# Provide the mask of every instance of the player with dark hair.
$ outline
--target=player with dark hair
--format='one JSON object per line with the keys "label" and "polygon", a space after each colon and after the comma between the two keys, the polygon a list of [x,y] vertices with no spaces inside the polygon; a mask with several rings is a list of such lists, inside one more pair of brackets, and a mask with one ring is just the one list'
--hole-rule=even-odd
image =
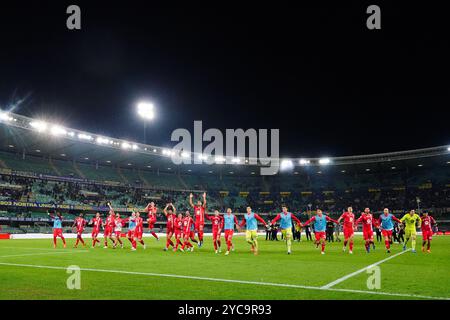
{"label": "player with dark hair", "polygon": [[86,246],[84,241],[82,238],[82,234],[84,230],[87,223],[83,216],[83,213],[80,213],[80,214],[74,221],[72,228],[76,228],[77,235],[76,242],[74,246],[74,248],[77,248],[79,242],[81,242],[84,248]]}
{"label": "player with dark hair", "polygon": [[195,231],[197,232],[198,238],[199,239],[198,246],[201,247],[203,243],[204,230],[205,216],[204,216],[206,208],[206,193],[203,193],[203,203],[199,200],[196,205],[194,205],[193,200],[193,194],[191,193],[189,197],[189,203],[191,207],[192,207],[194,211],[195,221]]}
{"label": "player with dark hair", "polygon": [[371,215],[370,210],[369,208],[365,208],[365,210],[361,215],[355,222],[355,226],[356,226],[361,222],[363,225],[363,238],[365,242],[365,248],[367,253],[371,252],[370,251],[370,247],[371,243],[374,250],[375,248],[373,233],[374,219],[372,213]]}
{"label": "player with dark hair", "polygon": [[115,225],[115,213],[110,203],[108,202],[107,204],[110,210],[109,211],[109,215],[106,219],[104,225],[104,248],[108,248],[108,238],[114,243],[115,241],[112,236],[113,236],[113,232]]}
{"label": "player with dark hair", "polygon": [[220,238],[221,236],[221,232],[223,228],[223,219],[220,215],[218,210],[214,210],[214,216],[209,216],[209,215],[205,213],[205,217],[212,222],[213,243],[215,251],[216,254],[221,252],[221,242]]}
{"label": "player with dark hair", "polygon": [[317,214],[309,219],[309,220],[302,224],[302,227],[308,225],[313,222],[314,222],[315,240],[316,247],[317,249],[320,243],[321,245],[321,254],[325,254],[326,238],[326,223],[327,221],[331,221],[337,224],[339,223],[339,222],[331,218],[326,215],[324,215],[321,209],[317,209],[316,213]]}
{"label": "player with dark hair", "polygon": [[346,249],[347,243],[349,243],[349,254],[353,254],[353,246],[354,242],[353,241],[355,225],[354,223],[355,219],[355,215],[354,215],[352,207],[348,207],[346,212],[343,213],[338,219],[338,225],[343,219],[343,229],[344,237],[343,250],[345,253]]}
{"label": "player with dark hair", "polygon": [[422,244],[422,251],[425,252],[425,244],[427,244],[427,252],[429,253],[431,252],[430,247],[431,249],[432,234],[433,236],[432,226],[437,224],[433,217],[429,215],[427,211],[424,211],[422,216],[421,219],[421,228],[423,241]]}
{"label": "player with dark hair", "polygon": [[88,224],[93,226],[91,235],[92,239],[92,248],[94,248],[97,242],[100,243],[100,240],[97,238],[100,231],[101,225],[102,227],[103,222],[100,216],[100,214],[101,213],[97,212],[95,217],[89,222],[90,223]]}
{"label": "player with dark hair", "polygon": [[247,212],[244,216],[243,220],[239,226],[242,227],[246,224],[246,240],[251,246],[251,251],[256,255],[258,254],[257,229],[257,221],[260,221],[266,227],[269,225],[257,214],[252,211],[251,207],[247,207]]}
{"label": "player with dark hair", "polygon": [[282,220],[280,222],[280,226],[282,234],[286,242],[287,250],[287,254],[291,254],[292,238],[292,220],[296,221],[298,225],[302,225],[299,219],[294,215],[290,212],[288,212],[287,206],[282,206],[282,212],[278,214],[277,215],[271,222],[270,225],[274,225],[278,220]]}
{"label": "player with dark hair", "polygon": [[48,214],[53,221],[53,240],[54,248],[56,248],[57,238],[58,237],[60,237],[63,243],[63,247],[66,248],[66,243],[65,239],[63,235],[62,226],[62,222],[63,218],[60,212],[56,212],[56,216],[55,216],[51,213],[48,210]]}
{"label": "player with dark hair", "polygon": [[166,245],[163,251],[167,251],[169,247],[169,244],[173,249],[175,246],[171,239],[174,233],[174,224],[176,216],[176,208],[171,204],[173,203],[168,203],[163,210],[163,212],[167,219],[166,230]]}
{"label": "player with dark hair", "polygon": [[148,227],[150,234],[158,240],[160,240],[159,239],[158,235],[154,232],[154,224],[156,223],[157,217],[157,213],[158,209],[155,205],[154,202],[150,202],[144,210],[144,211],[148,213],[147,219],[148,225]]}

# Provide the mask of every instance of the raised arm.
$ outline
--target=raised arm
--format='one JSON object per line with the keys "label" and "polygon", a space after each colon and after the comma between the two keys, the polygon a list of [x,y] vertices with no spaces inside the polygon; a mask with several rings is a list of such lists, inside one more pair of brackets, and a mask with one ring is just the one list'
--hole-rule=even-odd
{"label": "raised arm", "polygon": [[190,193],[189,198],[189,205],[193,208],[194,208],[193,199],[192,201],[193,197],[193,195],[194,194]]}
{"label": "raised arm", "polygon": [[276,214],[278,215],[269,223],[273,225],[274,224],[281,218],[281,215],[280,214]]}
{"label": "raised arm", "polygon": [[202,203],[203,208],[207,209],[206,208],[206,202],[207,204],[206,199],[206,193],[207,192],[203,193],[203,205]]}
{"label": "raised arm", "polygon": [[115,214],[113,207],[112,207],[110,202],[108,202],[107,205],[109,207],[110,211],[111,212]]}
{"label": "raised arm", "polygon": [[167,210],[167,209],[169,205],[170,204],[166,204],[165,208],[163,210],[164,215],[167,216],[168,215]]}

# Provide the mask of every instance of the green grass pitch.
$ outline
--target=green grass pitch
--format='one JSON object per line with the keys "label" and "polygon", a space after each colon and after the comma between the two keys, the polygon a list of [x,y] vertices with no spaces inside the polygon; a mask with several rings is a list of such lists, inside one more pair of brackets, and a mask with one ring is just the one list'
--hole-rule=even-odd
{"label": "green grass pitch", "polygon": [[[356,238],[353,256],[342,252],[342,243],[327,244],[326,254],[322,256],[311,242],[304,241],[293,244],[293,253],[287,256],[284,242],[265,241],[260,235],[259,239],[260,253],[257,257],[253,255],[243,237],[234,237],[236,251],[227,256],[220,254],[214,254],[211,238],[207,237],[203,247],[191,253],[164,251],[165,237],[158,242],[152,238],[145,238],[147,249],[138,248],[137,252],[131,252],[128,240],[124,249],[83,248],[73,249],[74,238],[69,240],[67,249],[62,249],[60,239],[57,250],[52,249],[52,240],[0,240],[0,299],[208,299],[401,299],[450,298],[450,237],[435,237],[432,243],[432,254],[420,252],[421,236],[418,242],[417,253],[406,252],[380,264],[381,289],[368,289],[367,280],[370,275],[365,271],[349,278],[328,289],[321,288],[336,280],[389,257],[384,248],[384,243],[377,243],[377,249],[366,255],[361,237]],[[81,290],[69,290],[66,283],[69,275],[66,268],[73,265],[79,266],[81,270]],[[401,245],[394,244],[390,256],[402,252]]]}

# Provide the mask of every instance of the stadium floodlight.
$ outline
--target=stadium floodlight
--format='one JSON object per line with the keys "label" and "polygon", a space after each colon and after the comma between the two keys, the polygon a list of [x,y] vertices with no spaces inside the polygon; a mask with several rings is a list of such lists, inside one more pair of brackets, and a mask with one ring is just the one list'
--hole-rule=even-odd
{"label": "stadium floodlight", "polygon": [[133,150],[137,150],[140,148],[135,144],[133,144],[132,147]]}
{"label": "stadium floodlight", "polygon": [[10,121],[14,119],[6,112],[0,112],[0,120],[5,121]]}
{"label": "stadium floodlight", "polygon": [[215,158],[215,162],[217,163],[221,163],[225,162],[225,158],[221,156],[216,156]]}
{"label": "stadium floodlight", "polygon": [[207,160],[208,158],[208,156],[201,154],[199,154],[198,157],[199,160]]}
{"label": "stadium floodlight", "polygon": [[155,109],[153,105],[153,103],[146,101],[142,101],[137,104],[137,112],[140,117],[146,120],[153,120],[155,117]]}
{"label": "stadium floodlight", "polygon": [[164,149],[162,152],[163,155],[172,156],[174,155],[174,152],[173,151],[168,149]]}
{"label": "stadium floodlight", "polygon": [[327,165],[331,163],[331,160],[328,158],[323,158],[319,159],[319,164],[323,165]]}
{"label": "stadium floodlight", "polygon": [[106,138],[102,137],[97,137],[96,142],[99,144],[109,144],[110,142],[110,140]]}
{"label": "stadium floodlight", "polygon": [[292,169],[293,167],[293,163],[292,161],[288,159],[284,159],[283,161],[282,159],[280,166],[281,170],[285,170]]}
{"label": "stadium floodlight", "polygon": [[47,129],[48,125],[46,122],[42,121],[32,121],[30,124],[31,127],[35,129],[39,132],[43,132]]}
{"label": "stadium floodlight", "polygon": [[450,147],[448,147],[447,150],[448,151],[450,152]]}
{"label": "stadium floodlight", "polygon": [[299,164],[305,166],[303,165],[308,165],[310,164],[310,160],[304,159],[300,159],[299,162]]}
{"label": "stadium floodlight", "polygon": [[93,140],[93,137],[90,135],[82,133],[79,133],[78,136],[79,139],[82,140],[89,140],[87,141]]}
{"label": "stadium floodlight", "polygon": [[131,148],[131,145],[129,143],[125,142],[124,141],[121,145],[122,149],[125,149],[126,150]]}
{"label": "stadium floodlight", "polygon": [[241,160],[238,158],[234,158],[233,157],[232,162],[236,164],[240,163]]}
{"label": "stadium floodlight", "polygon": [[181,157],[185,158],[189,158],[190,157],[190,153],[186,151],[184,151],[181,153]]}
{"label": "stadium floodlight", "polygon": [[67,130],[62,127],[58,125],[53,125],[50,131],[50,133],[53,135],[57,136],[61,135],[65,135],[67,134]]}
{"label": "stadium floodlight", "polygon": [[75,133],[73,132],[68,132],[67,135],[71,137],[74,137],[75,135]]}

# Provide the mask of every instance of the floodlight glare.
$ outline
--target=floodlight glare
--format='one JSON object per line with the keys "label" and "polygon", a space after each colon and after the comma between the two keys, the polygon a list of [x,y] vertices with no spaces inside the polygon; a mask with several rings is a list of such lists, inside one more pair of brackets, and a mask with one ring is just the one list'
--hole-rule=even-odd
{"label": "floodlight glare", "polygon": [[67,133],[67,132],[63,127],[56,125],[55,125],[51,128],[50,132],[51,134],[56,136],[61,135],[66,135]]}
{"label": "floodlight glare", "polygon": [[240,163],[240,159],[238,158],[233,158],[232,161],[234,163]]}
{"label": "floodlight glare", "polygon": [[123,149],[127,149],[131,148],[131,145],[129,143],[125,142],[124,141],[121,145],[121,146]]}
{"label": "floodlight glare", "polygon": [[37,131],[42,132],[46,130],[48,126],[46,122],[40,121],[34,121],[30,123],[30,126],[37,130]]}
{"label": "floodlight glare", "polygon": [[106,138],[101,137],[97,137],[96,142],[99,144],[106,144],[110,143],[110,140]]}
{"label": "floodlight glare", "polygon": [[322,158],[319,160],[319,164],[324,165],[330,164],[331,162],[332,161],[328,158]]}
{"label": "floodlight glare", "polygon": [[189,158],[190,157],[190,153],[186,151],[183,151],[181,154],[182,157],[185,158]]}
{"label": "floodlight glare", "polygon": [[308,165],[310,164],[310,160],[304,159],[300,159],[299,162],[300,165]]}
{"label": "floodlight glare", "polygon": [[92,136],[87,134],[79,133],[78,136],[79,139],[82,140],[92,140],[93,138]]}
{"label": "floodlight glare", "polygon": [[215,162],[217,163],[221,163],[225,162],[225,158],[224,158],[221,156],[216,156],[215,158]]}
{"label": "floodlight glare", "polygon": [[449,147],[447,149],[450,153],[450,147]]}
{"label": "floodlight glare", "polygon": [[137,150],[138,148],[139,147],[135,144],[133,144],[132,147],[133,150]]}
{"label": "floodlight glare", "polygon": [[5,112],[0,112],[0,120],[5,121],[9,121],[13,120],[13,118],[9,116],[9,114]]}
{"label": "floodlight glare", "polygon": [[289,169],[293,168],[293,162],[291,160],[285,159],[281,161],[280,168],[283,170]]}
{"label": "floodlight glare", "polygon": [[137,105],[137,111],[138,115],[145,119],[150,120],[152,120],[155,116],[154,110],[154,106],[152,103],[148,102],[139,102]]}

